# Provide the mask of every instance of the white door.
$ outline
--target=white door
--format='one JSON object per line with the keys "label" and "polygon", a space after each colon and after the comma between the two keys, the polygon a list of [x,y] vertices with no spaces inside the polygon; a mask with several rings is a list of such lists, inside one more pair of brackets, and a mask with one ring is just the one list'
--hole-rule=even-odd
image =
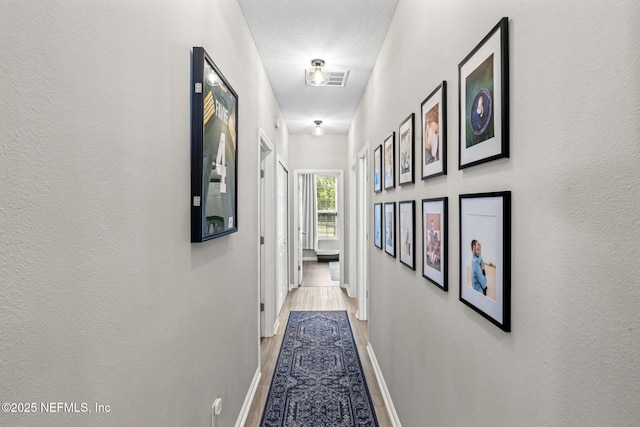
{"label": "white door", "polygon": [[264,311],[265,303],[265,249],[263,240],[265,232],[265,168],[264,170],[265,163],[264,152],[261,150],[260,171],[260,215],[259,219],[260,233],[260,301],[260,336],[265,336],[265,313]]}
{"label": "white door", "polygon": [[275,155],[273,146],[264,132],[260,130],[259,135],[260,145],[260,202],[259,222],[260,228],[259,244],[260,250],[260,265],[259,269],[260,279],[260,332],[262,337],[269,337],[274,335],[275,323],[276,316],[274,311],[275,307],[275,285],[274,281],[275,275],[274,267],[275,263],[275,257],[274,253],[275,243],[275,166],[274,159]]}
{"label": "white door", "polygon": [[304,233],[302,225],[303,211],[302,194],[302,175],[298,175],[297,185],[298,195],[298,210],[297,214],[298,222],[298,233],[297,268],[298,277],[297,286],[301,286],[303,279],[303,257]]}
{"label": "white door", "polygon": [[277,317],[281,309],[289,287],[289,272],[288,254],[288,173],[283,164],[278,162],[277,172],[276,195],[276,269],[275,304],[276,302],[275,313]]}

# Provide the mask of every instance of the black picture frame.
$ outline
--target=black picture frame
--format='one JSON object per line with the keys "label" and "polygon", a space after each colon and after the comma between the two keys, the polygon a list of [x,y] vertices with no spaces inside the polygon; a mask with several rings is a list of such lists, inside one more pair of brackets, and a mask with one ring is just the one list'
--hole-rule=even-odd
{"label": "black picture frame", "polygon": [[399,126],[398,138],[399,142],[398,169],[398,177],[399,185],[402,185],[414,183],[414,163],[415,141],[415,114],[411,113]]}
{"label": "black picture frame", "polygon": [[422,199],[422,212],[423,266],[422,270],[423,277],[444,291],[448,292],[448,197]]}
{"label": "black picture frame", "polygon": [[377,248],[381,249],[383,248],[382,243],[382,203],[375,203],[374,206],[374,244]]}
{"label": "black picture frame", "polygon": [[396,227],[396,221],[395,217],[396,209],[396,202],[384,203],[384,215],[383,217],[385,233],[385,252],[395,258],[396,256],[396,247],[395,243],[396,239],[395,233]]}
{"label": "black picture frame", "polygon": [[421,103],[421,137],[422,180],[424,180],[438,176],[447,174],[447,86],[446,81],[442,81]]}
{"label": "black picture frame", "polygon": [[238,118],[238,96],[202,46],[193,48],[192,64],[191,149],[191,242],[201,242],[213,239],[236,232],[238,228],[237,201],[237,172],[238,158],[237,154]]}
{"label": "black picture frame", "polygon": [[392,132],[384,141],[383,147],[384,161],[384,172],[383,179],[384,183],[383,185],[385,190],[395,188],[395,132]]}
{"label": "black picture frame", "polygon": [[508,18],[504,17],[458,66],[459,119],[459,144],[458,157],[459,169],[465,168],[498,159],[509,157],[509,58],[508,35]]}
{"label": "black picture frame", "polygon": [[415,228],[415,201],[411,200],[409,201],[403,201],[399,202],[398,207],[399,231],[398,230],[399,252],[399,258],[400,262],[415,271]]}
{"label": "black picture frame", "polygon": [[460,228],[459,240],[460,256],[460,271],[459,300],[506,332],[511,331],[511,191],[485,193],[459,195]]}
{"label": "black picture frame", "polygon": [[374,149],[374,180],[373,178],[374,186],[374,192],[382,192],[382,145],[380,144]]}

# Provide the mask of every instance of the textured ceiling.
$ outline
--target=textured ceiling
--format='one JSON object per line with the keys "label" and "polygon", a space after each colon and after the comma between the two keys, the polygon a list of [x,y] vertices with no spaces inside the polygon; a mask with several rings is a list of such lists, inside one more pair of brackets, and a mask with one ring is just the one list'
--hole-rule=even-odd
{"label": "textured ceiling", "polygon": [[[310,133],[314,120],[322,120],[326,133],[347,133],[394,13],[398,0],[327,0],[321,1],[299,0],[238,0],[247,22],[290,133]],[[329,71],[350,71],[345,87],[305,87],[305,69],[311,68],[311,60],[316,58],[325,60],[325,69]]]}

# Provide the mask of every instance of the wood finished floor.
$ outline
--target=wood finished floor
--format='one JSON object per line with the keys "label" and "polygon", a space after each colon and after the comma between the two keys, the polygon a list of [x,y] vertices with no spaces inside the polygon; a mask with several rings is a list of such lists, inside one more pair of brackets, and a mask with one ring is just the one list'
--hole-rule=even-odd
{"label": "wood finished floor", "polygon": [[344,290],[338,287],[323,286],[325,287],[299,287],[289,292],[286,298],[279,317],[279,326],[274,337],[261,339],[261,367],[262,375],[246,422],[244,427],[258,427],[261,420],[262,414],[271,382],[274,368],[278,357],[287,321],[291,311],[327,310],[346,310],[351,324],[364,373],[380,427],[390,427],[391,425],[385,406],[366,347],[368,343],[368,324],[355,318],[356,304],[356,299],[349,298]]}
{"label": "wood finished floor", "polygon": [[329,263],[325,262],[309,261],[303,261],[303,275],[302,286],[305,287],[328,286],[339,287],[341,281],[332,281],[330,272]]}

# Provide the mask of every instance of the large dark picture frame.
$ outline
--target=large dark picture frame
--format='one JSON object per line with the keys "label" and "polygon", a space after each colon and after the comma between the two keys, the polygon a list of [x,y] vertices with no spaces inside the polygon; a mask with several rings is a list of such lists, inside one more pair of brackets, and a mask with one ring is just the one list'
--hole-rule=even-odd
{"label": "large dark picture frame", "polygon": [[203,242],[238,231],[237,204],[237,176],[238,95],[229,84],[207,53],[203,47],[193,47],[192,84],[192,109],[191,114],[192,126],[191,151],[191,242]]}
{"label": "large dark picture frame", "polygon": [[459,300],[467,305],[506,332],[510,332],[511,298],[511,191],[459,195],[460,227],[460,293]]}
{"label": "large dark picture frame", "polygon": [[461,169],[501,158],[509,158],[509,77],[508,18],[504,17],[458,66],[459,116],[459,169]]}
{"label": "large dark picture frame", "polygon": [[398,233],[399,251],[399,258],[400,262],[415,271],[415,205],[415,201],[411,200],[412,201],[401,201],[398,205],[399,229]]}
{"label": "large dark picture frame", "polygon": [[448,291],[448,197],[422,199],[423,261],[423,276],[444,291]]}
{"label": "large dark picture frame", "polygon": [[426,98],[421,104],[421,121],[422,139],[421,147],[422,169],[422,180],[441,175],[446,175],[447,171],[447,102],[446,81],[442,81]]}

